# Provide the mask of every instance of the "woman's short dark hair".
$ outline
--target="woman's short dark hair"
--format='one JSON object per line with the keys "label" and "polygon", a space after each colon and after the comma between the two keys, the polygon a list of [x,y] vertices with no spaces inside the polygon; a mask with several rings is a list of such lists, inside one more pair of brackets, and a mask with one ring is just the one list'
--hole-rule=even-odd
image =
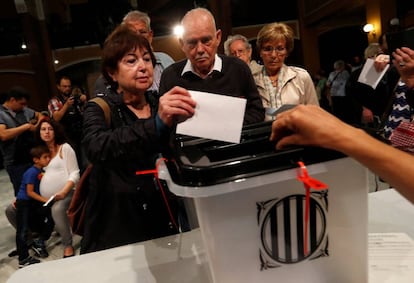
{"label": "woman's short dark hair", "polygon": [[118,68],[118,62],[128,53],[132,50],[143,50],[148,51],[151,57],[152,63],[155,67],[156,59],[154,54],[153,54],[151,46],[148,40],[144,37],[131,30],[128,26],[124,25],[119,25],[107,38],[104,43],[102,57],[102,71],[103,75],[109,84],[113,87],[117,88],[117,83],[113,81],[109,74],[115,72]]}

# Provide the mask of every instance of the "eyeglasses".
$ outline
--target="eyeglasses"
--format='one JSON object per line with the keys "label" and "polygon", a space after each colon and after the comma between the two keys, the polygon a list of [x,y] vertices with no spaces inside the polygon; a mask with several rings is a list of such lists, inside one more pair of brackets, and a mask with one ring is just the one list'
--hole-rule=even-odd
{"label": "eyeglasses", "polygon": [[208,47],[212,45],[213,41],[213,37],[208,36],[197,39],[193,39],[185,40],[184,42],[186,46],[190,49],[193,49],[197,47],[199,42],[204,46],[206,46]]}
{"label": "eyeglasses", "polygon": [[247,50],[245,49],[239,49],[241,50],[236,50],[231,52],[231,55],[234,56],[242,56],[246,54]]}
{"label": "eyeglasses", "polygon": [[278,55],[284,55],[286,51],[286,48],[284,47],[279,46],[275,47],[270,46],[266,46],[261,49],[263,53],[270,55],[271,54],[272,54],[274,50]]}

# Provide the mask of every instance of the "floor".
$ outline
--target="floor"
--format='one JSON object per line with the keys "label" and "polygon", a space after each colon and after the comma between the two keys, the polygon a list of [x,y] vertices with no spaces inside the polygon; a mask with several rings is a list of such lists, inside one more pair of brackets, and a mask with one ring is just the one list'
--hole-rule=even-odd
{"label": "floor", "polygon": [[[0,283],[5,283],[8,279],[18,268],[17,256],[12,258],[8,257],[9,252],[15,249],[15,229],[10,225],[5,216],[4,211],[7,206],[13,198],[13,190],[6,171],[4,169],[0,171],[0,236]],[[45,259],[40,259],[43,261],[48,261],[62,258],[63,250],[59,237],[54,233],[47,243],[47,248],[50,255]],[[379,181],[377,177],[372,174],[369,174],[370,191],[380,190],[389,188],[388,184]],[[79,253],[79,249],[80,237],[76,236],[74,238],[74,246],[78,255]]]}

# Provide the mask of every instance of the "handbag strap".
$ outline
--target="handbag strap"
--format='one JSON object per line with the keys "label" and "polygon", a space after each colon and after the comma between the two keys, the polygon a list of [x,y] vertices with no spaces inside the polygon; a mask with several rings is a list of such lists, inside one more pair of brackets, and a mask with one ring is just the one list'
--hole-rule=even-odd
{"label": "handbag strap", "polygon": [[106,125],[109,127],[110,127],[111,121],[110,109],[109,105],[106,101],[106,100],[100,97],[96,97],[91,99],[88,101],[94,102],[99,105],[102,109],[104,113]]}

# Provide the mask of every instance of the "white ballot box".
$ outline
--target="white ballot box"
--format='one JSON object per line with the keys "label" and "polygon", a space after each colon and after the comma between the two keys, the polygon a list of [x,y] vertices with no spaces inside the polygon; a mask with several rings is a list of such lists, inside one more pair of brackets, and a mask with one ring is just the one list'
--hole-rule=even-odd
{"label": "white ballot box", "polygon": [[[242,143],[238,144],[231,144],[209,140],[177,136],[171,147],[173,151],[165,155],[168,160],[159,167],[159,177],[164,179],[173,193],[194,199],[202,236],[207,252],[213,279],[216,283],[270,282],[296,283],[300,282],[331,283],[367,283],[367,211],[368,183],[367,170],[354,160],[339,153],[318,148],[295,148],[276,152],[268,140],[270,132],[270,122],[244,128],[242,136]],[[297,179],[298,169],[297,161],[303,161],[310,176],[326,184],[329,189],[311,190],[310,197],[306,199],[304,184]]]}

